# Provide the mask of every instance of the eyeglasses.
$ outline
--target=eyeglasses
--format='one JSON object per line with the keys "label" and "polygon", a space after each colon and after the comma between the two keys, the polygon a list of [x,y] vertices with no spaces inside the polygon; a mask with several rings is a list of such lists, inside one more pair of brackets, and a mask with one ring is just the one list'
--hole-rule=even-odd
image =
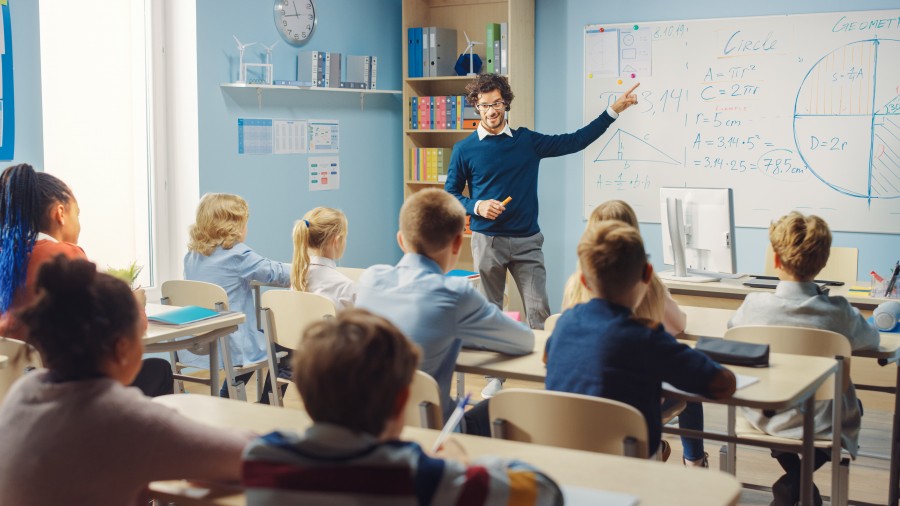
{"label": "eyeglasses", "polygon": [[488,104],[475,104],[475,108],[480,111],[486,111],[492,108],[493,109],[499,111],[504,109],[508,104],[503,101],[499,101],[494,103]]}

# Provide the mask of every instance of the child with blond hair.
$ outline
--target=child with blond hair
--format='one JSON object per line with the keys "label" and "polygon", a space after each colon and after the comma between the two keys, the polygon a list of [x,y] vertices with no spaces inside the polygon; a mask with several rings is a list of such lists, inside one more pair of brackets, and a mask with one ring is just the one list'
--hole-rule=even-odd
{"label": "child with blond hair", "polygon": [[356,286],[347,276],[337,270],[336,261],[342,257],[346,248],[348,229],[347,217],[340,210],[322,207],[316,207],[304,215],[303,219],[296,221],[293,231],[294,250],[291,271],[291,285],[294,290],[318,294],[329,298],[335,305],[336,309],[340,310],[352,307],[356,297]]}
{"label": "child with blond hair", "polygon": [[586,303],[577,305],[561,316],[547,344],[547,372],[545,386],[549,390],[592,395],[624,402],[640,410],[647,423],[651,451],[661,445],[661,410],[662,382],[668,382],[680,389],[713,398],[729,397],[735,390],[735,376],[702,354],[677,341],[657,322],[638,317],[633,313],[647,293],[653,273],[652,265],[648,264],[640,232],[618,219],[589,224],[578,246],[578,252],[583,282],[594,297]]}
{"label": "child with blond hair", "polygon": [[[463,446],[454,439],[447,440],[437,455],[429,455],[417,443],[401,440],[405,410],[420,353],[418,347],[405,337],[398,328],[383,318],[359,308],[342,311],[336,318],[317,322],[308,327],[294,355],[294,381],[314,424],[303,433],[277,431],[252,441],[244,453],[243,480],[249,504],[260,505],[304,504],[463,504],[475,506],[508,505],[562,505],[562,492],[551,478],[528,464],[512,459],[483,456],[470,463]],[[354,380],[348,382],[348,371],[352,372]]]}
{"label": "child with blond hair", "polygon": [[[267,284],[286,287],[290,286],[290,265],[268,259],[258,254],[245,244],[249,215],[249,207],[246,201],[238,195],[219,193],[209,193],[202,197],[198,206],[195,224],[190,227],[189,251],[184,258],[184,279],[213,283],[226,290],[230,309],[249,315],[255,314],[255,306],[250,283],[255,281]],[[267,359],[267,339],[252,321],[239,325],[237,331],[228,336],[232,360],[235,366],[253,364]],[[208,358],[196,355],[187,351],[178,351],[178,360],[192,366],[205,369],[209,366]],[[264,390],[260,395],[260,402],[267,403],[271,383],[266,380]],[[235,377],[235,381],[245,383],[252,376],[252,372]],[[227,385],[223,385],[220,395],[228,398]],[[279,373],[289,377],[289,367]]]}
{"label": "child with blond hair", "polygon": [[[878,332],[843,296],[831,296],[813,281],[826,264],[830,253],[832,237],[827,223],[820,217],[793,211],[770,224],[769,237],[774,253],[774,266],[780,280],[774,292],[755,292],[747,295],[743,303],[729,322],[728,327],[748,325],[775,325],[820,328],[844,335],[849,341],[853,351],[878,348],[880,337]],[[788,409],[767,417],[764,412],[745,408],[743,412],[748,421],[758,429],[775,436],[797,439],[802,437],[802,415],[800,408]],[[773,487],[776,504],[792,504],[800,499],[800,459],[797,454],[772,451],[774,455],[786,472]],[[861,412],[852,383],[843,398],[842,446],[854,456],[857,454]],[[814,429],[817,438],[831,438],[833,400],[816,401]],[[817,450],[814,467],[818,468],[830,458],[829,454]],[[821,500],[816,493],[817,504]]]}
{"label": "child with blond hair", "polygon": [[[644,299],[635,310],[635,314],[640,317],[661,322],[667,332],[674,336],[683,332],[686,327],[686,315],[680,308],[658,276],[654,273],[651,280],[648,292]],[[592,212],[587,225],[608,220],[620,220],[639,230],[639,223],[633,208],[626,202],[619,200],[611,200],[600,204]],[[575,305],[589,301],[593,297],[581,281],[581,269],[577,267],[566,283],[563,297],[562,310],[564,311]]]}

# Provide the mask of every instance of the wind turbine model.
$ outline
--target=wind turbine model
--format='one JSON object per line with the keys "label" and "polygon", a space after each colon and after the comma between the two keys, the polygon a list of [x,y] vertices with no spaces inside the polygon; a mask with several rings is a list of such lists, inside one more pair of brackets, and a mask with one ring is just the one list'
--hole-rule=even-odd
{"label": "wind turbine model", "polygon": [[237,44],[239,52],[239,78],[237,83],[245,83],[245,71],[243,63],[244,50],[249,47],[257,43],[253,43],[243,44],[234,34],[233,37]]}
{"label": "wind turbine model", "polygon": [[267,46],[263,45],[264,48],[265,46],[266,52],[266,58],[265,63],[267,64],[271,64],[271,57],[273,48],[281,41],[276,41],[276,42],[271,45],[272,46]]}
{"label": "wind turbine model", "polygon": [[484,43],[470,40],[468,36],[464,30],[464,35],[466,39],[467,43],[467,47],[465,51],[469,52],[469,72],[466,76],[475,76],[474,67],[473,49],[475,45]]}

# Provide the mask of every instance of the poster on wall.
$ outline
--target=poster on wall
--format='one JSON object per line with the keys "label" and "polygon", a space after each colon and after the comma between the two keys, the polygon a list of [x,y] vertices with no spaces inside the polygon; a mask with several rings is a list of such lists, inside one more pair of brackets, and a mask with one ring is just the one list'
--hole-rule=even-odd
{"label": "poster on wall", "polygon": [[339,122],[336,120],[317,120],[311,119],[308,122],[309,138],[309,153],[338,153],[340,146]]}
{"label": "poster on wall", "polygon": [[309,174],[309,191],[339,190],[340,186],[340,168],[338,156],[310,156],[308,160]]}
{"label": "poster on wall", "polygon": [[0,0],[0,10],[2,14],[0,18],[0,75],[1,82],[0,87],[0,160],[8,161],[14,158],[15,125],[14,116],[14,91],[13,68],[13,50],[12,46],[10,8],[7,0]]}

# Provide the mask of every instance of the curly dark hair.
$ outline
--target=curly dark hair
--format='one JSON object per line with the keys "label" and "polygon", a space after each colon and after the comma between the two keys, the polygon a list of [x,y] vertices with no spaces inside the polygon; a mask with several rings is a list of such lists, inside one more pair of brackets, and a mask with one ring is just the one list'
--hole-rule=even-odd
{"label": "curly dark hair", "polygon": [[507,104],[507,110],[510,110],[510,105],[514,98],[514,95],[506,77],[498,74],[478,74],[471,82],[466,85],[466,99],[469,104],[474,107],[478,100],[479,95],[491,92],[495,90],[499,90],[502,98]]}
{"label": "curly dark hair", "polygon": [[37,279],[38,296],[34,303],[18,312],[18,317],[28,330],[28,340],[40,353],[45,365],[66,381],[100,377],[103,362],[114,354],[117,340],[132,337],[141,316],[130,288],[124,282],[106,274],[97,272],[95,265],[89,261],[78,259],[69,260],[62,254],[41,266]]}

